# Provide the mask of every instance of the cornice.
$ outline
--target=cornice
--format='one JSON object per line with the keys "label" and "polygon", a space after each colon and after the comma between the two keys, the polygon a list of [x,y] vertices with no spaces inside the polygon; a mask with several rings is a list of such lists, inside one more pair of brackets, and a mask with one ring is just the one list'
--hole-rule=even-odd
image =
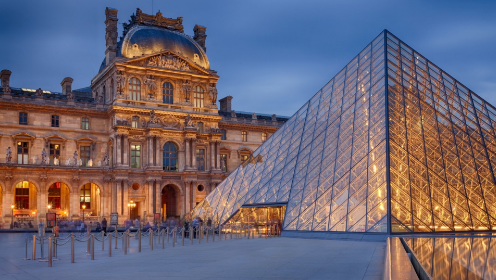
{"label": "cornice", "polygon": [[213,121],[219,121],[223,118],[219,115],[201,114],[189,112],[185,112],[171,111],[162,110],[159,108],[141,108],[121,106],[116,105],[112,105],[109,111],[112,113],[124,113],[135,114],[137,113],[149,115],[153,109],[157,114],[159,116],[171,115],[175,117],[179,117],[184,118],[189,115],[194,119],[208,120]]}
{"label": "cornice", "polygon": [[[81,115],[94,116],[107,117],[107,111],[105,107],[101,109],[92,108],[72,107],[65,107],[59,106],[63,104],[52,105],[31,103],[27,103],[15,102],[17,100],[13,100],[9,102],[4,101],[0,101],[0,108],[7,110],[25,110],[31,112],[46,112],[62,114],[67,115]],[[87,103],[75,103],[78,104],[89,104]]]}
{"label": "cornice", "polygon": [[273,132],[277,131],[280,127],[268,126],[256,125],[252,124],[240,123],[233,123],[219,122],[219,128],[222,129],[236,129],[252,131]]}

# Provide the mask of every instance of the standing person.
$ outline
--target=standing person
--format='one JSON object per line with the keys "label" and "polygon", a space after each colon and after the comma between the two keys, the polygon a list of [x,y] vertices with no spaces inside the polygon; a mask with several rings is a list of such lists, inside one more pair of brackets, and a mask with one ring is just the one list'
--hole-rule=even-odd
{"label": "standing person", "polygon": [[107,226],[107,222],[106,218],[103,218],[102,223],[101,221],[102,227],[102,229],[105,235],[106,235]]}

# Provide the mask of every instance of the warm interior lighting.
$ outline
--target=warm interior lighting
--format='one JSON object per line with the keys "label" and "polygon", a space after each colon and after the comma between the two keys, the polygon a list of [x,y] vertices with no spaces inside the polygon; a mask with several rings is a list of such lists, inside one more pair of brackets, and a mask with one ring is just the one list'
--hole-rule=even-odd
{"label": "warm interior lighting", "polygon": [[14,209],[15,207],[15,205],[11,205],[11,209]]}
{"label": "warm interior lighting", "polygon": [[82,206],[83,210],[86,208],[86,205],[83,204]]}

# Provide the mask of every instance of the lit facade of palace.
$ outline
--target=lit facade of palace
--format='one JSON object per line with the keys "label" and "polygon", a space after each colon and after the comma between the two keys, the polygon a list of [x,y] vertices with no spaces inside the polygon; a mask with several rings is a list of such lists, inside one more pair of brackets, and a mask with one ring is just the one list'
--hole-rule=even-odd
{"label": "lit facade of palace", "polygon": [[[218,110],[216,84],[219,77],[215,71],[211,70],[205,47],[206,27],[195,25],[193,38],[184,34],[181,17],[174,19],[144,14],[139,10],[124,27],[123,35],[118,42],[117,23],[117,10],[106,8],[106,52],[99,73],[92,79],[90,87],[72,91],[73,78],[63,78],[61,93],[10,87],[10,71],[2,70],[0,77],[2,85],[0,100],[0,187],[1,217],[6,228],[11,220],[11,205],[15,205],[13,212],[16,220],[36,222],[44,218],[48,210],[68,219],[79,219],[84,211],[90,221],[118,213],[120,222],[130,217],[152,219],[153,213],[162,213],[163,217],[179,217],[188,212],[209,193],[232,171],[288,119],[282,117],[231,111],[231,96],[224,97]],[[130,201],[136,202],[135,208],[127,207]]]}

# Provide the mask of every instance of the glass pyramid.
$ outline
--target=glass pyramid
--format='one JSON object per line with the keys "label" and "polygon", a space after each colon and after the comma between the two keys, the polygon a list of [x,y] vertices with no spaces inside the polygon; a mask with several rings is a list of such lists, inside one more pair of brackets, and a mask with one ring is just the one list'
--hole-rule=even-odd
{"label": "glass pyramid", "polygon": [[496,109],[393,35],[385,30],[314,96],[262,145],[253,154],[249,160],[239,167],[197,206],[190,214],[224,224],[244,205],[261,205],[273,203],[287,203],[282,230],[358,232],[431,232],[489,230],[496,229],[496,197],[494,172],[496,172]]}

